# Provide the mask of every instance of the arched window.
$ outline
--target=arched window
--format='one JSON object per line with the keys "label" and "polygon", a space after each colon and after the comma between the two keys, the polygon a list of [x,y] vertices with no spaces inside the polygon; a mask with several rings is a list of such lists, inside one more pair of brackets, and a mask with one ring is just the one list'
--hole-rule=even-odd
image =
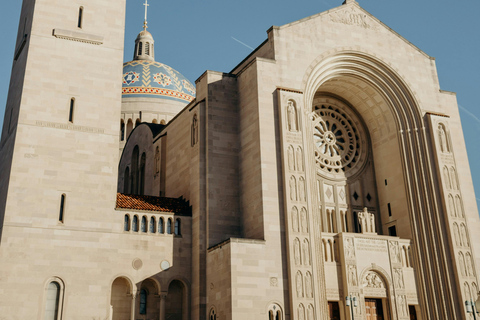
{"label": "arched window", "polygon": [[282,316],[283,314],[281,309],[279,305],[275,304],[273,304],[269,306],[268,319],[269,320],[283,320]]}
{"label": "arched window", "polygon": [[45,303],[45,315],[44,320],[57,320],[61,319],[62,312],[63,296],[63,287],[59,281],[51,281],[47,286],[46,290]]}
{"label": "arched window", "polygon": [[125,123],[123,119],[121,120],[120,129],[120,141],[124,141],[125,137]]}
{"label": "arched window", "polygon": [[156,222],[154,217],[151,217],[150,222],[149,229],[150,233],[155,233],[155,230]]}
{"label": "arched window", "polygon": [[59,222],[63,223],[64,221],[65,204],[66,200],[66,194],[62,194],[61,197],[60,205],[59,216]]}
{"label": "arched window", "polygon": [[159,146],[156,147],[155,156],[155,174],[159,174],[160,170],[160,153]]}
{"label": "arched window", "polygon": [[172,234],[172,220],[170,219],[168,219],[167,224],[167,234]]}
{"label": "arched window", "polygon": [[143,288],[140,292],[140,298],[139,313],[143,315],[147,314],[146,313],[147,307],[147,291],[144,289]]}
{"label": "arched window", "polygon": [[78,21],[77,26],[78,28],[82,28],[83,24],[83,16],[84,8],[82,7],[79,8]]}
{"label": "arched window", "polygon": [[138,54],[139,56],[143,54],[142,53],[143,43],[141,42],[139,42],[138,49]]}
{"label": "arched window", "polygon": [[138,175],[138,169],[139,153],[139,149],[138,144],[136,147],[135,145],[133,152],[132,151],[131,170],[131,182],[130,193],[133,194],[138,194],[138,184],[139,180]]}
{"label": "arched window", "polygon": [[124,222],[124,231],[130,231],[130,219],[129,215],[125,215]]}
{"label": "arched window", "polygon": [[160,234],[164,234],[164,220],[163,218],[159,218],[158,227],[158,231]]}
{"label": "arched window", "polygon": [[145,183],[145,171],[146,155],[144,152],[141,157],[139,171],[139,193],[140,195],[144,195]]}
{"label": "arched window", "polygon": [[136,214],[133,219],[132,228],[132,229],[134,232],[138,232],[138,217]]}
{"label": "arched window", "polygon": [[141,232],[142,232],[146,233],[147,231],[147,221],[146,216],[144,216],[142,217],[141,226]]}
{"label": "arched window", "polygon": [[69,116],[69,122],[73,123],[74,112],[75,104],[75,99],[73,98],[72,97],[70,101]]}
{"label": "arched window", "polygon": [[129,136],[133,129],[133,124],[132,119],[128,119],[127,124],[126,138],[127,140]]}
{"label": "arched window", "polygon": [[216,312],[215,308],[212,308],[210,311],[209,316],[209,320],[214,320],[218,319],[216,317]]}
{"label": "arched window", "polygon": [[129,192],[130,173],[129,167],[127,167],[125,168],[124,179],[124,187],[123,192],[124,194],[128,194]]}
{"label": "arched window", "polygon": [[181,223],[180,219],[176,219],[175,221],[174,232],[176,236],[181,235]]}

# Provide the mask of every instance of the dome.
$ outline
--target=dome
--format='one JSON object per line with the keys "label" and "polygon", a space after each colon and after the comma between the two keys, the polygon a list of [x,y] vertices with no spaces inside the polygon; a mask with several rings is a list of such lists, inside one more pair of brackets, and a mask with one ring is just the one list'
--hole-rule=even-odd
{"label": "dome", "polygon": [[170,99],[189,103],[195,99],[196,91],[195,86],[180,73],[174,69],[164,64],[158,62],[146,60],[134,60],[124,64],[123,73],[122,98],[143,97],[165,99]]}

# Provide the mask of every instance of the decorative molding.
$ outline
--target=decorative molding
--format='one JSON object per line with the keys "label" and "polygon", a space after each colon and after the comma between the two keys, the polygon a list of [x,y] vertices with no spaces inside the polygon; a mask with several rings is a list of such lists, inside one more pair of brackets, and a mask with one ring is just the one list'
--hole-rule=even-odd
{"label": "decorative molding", "polygon": [[103,36],[94,35],[81,32],[62,29],[53,29],[53,36],[57,38],[67,40],[79,42],[96,45],[102,45],[104,40]]}

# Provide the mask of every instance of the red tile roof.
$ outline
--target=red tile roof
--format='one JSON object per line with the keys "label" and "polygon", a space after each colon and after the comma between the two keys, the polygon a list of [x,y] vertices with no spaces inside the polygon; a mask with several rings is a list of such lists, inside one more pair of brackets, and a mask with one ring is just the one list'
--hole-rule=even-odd
{"label": "red tile roof", "polygon": [[167,212],[187,216],[191,216],[191,208],[188,202],[181,198],[175,198],[157,197],[151,196],[129,195],[117,193],[117,197],[116,206],[117,209],[124,209],[139,210],[152,211]]}

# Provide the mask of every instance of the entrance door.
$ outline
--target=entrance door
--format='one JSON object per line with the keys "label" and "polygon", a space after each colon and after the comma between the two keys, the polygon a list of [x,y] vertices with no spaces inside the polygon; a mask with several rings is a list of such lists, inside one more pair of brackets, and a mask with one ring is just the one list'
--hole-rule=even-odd
{"label": "entrance door", "polygon": [[340,320],[340,313],[339,306],[338,302],[334,301],[336,302],[329,301],[328,303],[329,313],[329,319],[332,320]]}
{"label": "entrance door", "polygon": [[383,311],[382,300],[380,299],[365,299],[366,313],[366,320],[383,320]]}

